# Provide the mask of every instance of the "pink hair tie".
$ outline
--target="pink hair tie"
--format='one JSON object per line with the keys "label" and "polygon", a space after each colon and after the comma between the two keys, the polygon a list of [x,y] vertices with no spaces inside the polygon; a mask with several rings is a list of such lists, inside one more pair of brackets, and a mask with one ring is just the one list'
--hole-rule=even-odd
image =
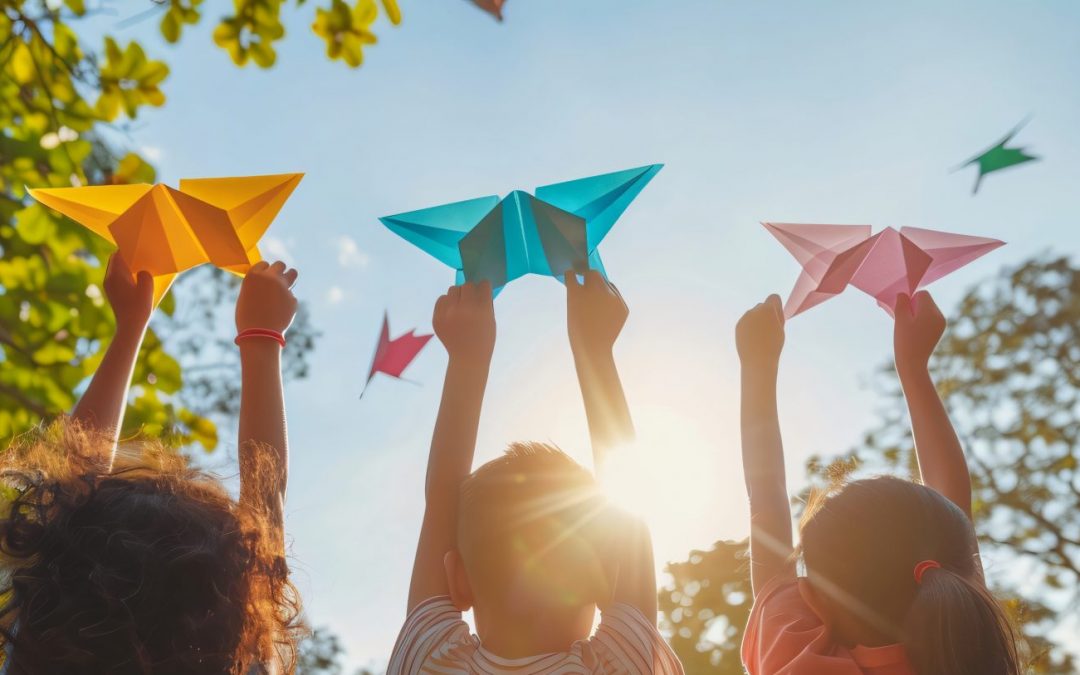
{"label": "pink hair tie", "polygon": [[942,567],[940,563],[934,560],[925,560],[916,564],[914,568],[914,578],[916,583],[921,585],[923,577],[926,571],[937,568],[938,570]]}

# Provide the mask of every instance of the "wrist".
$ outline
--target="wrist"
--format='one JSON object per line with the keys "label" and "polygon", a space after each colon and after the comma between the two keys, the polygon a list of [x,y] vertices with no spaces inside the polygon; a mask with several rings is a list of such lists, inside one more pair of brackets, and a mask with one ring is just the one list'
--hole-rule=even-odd
{"label": "wrist", "polygon": [[614,344],[577,344],[571,343],[571,349],[573,357],[577,362],[601,362],[614,360],[613,350]]}
{"label": "wrist", "polygon": [[145,332],[149,323],[149,314],[145,318],[141,317],[136,318],[126,317],[116,317],[116,335],[137,336],[141,337]]}
{"label": "wrist", "polygon": [[278,342],[272,339],[262,338],[250,338],[237,341],[242,360],[248,357],[263,358],[279,358],[283,348]]}
{"label": "wrist", "polygon": [[778,376],[779,364],[779,359],[765,358],[745,358],[740,360],[742,376],[745,378],[749,376],[756,377],[770,377],[774,379]]}
{"label": "wrist", "polygon": [[248,327],[239,331],[234,341],[237,345],[250,341],[271,341],[276,343],[282,348],[286,346],[286,341],[283,332],[273,329],[254,327]]}
{"label": "wrist", "polygon": [[909,361],[901,358],[895,361],[895,365],[898,376],[901,381],[911,381],[929,377],[929,365],[928,361]]}
{"label": "wrist", "polygon": [[492,357],[492,353],[483,353],[453,352],[449,355],[448,366],[459,367],[474,369],[482,369],[485,371],[489,368]]}

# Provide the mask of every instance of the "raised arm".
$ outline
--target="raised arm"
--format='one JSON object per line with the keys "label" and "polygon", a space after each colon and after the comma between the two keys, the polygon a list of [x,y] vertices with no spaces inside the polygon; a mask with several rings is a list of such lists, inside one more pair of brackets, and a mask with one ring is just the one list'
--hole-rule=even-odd
{"label": "raised arm", "polygon": [[929,360],[946,327],[946,320],[928,292],[920,291],[911,300],[905,295],[899,296],[895,310],[894,344],[896,368],[909,409],[918,464],[924,484],[936,490],[955,504],[971,518],[971,481],[962,446],[950,420],[946,409],[929,374]]}
{"label": "raised arm", "polygon": [[741,430],[744,477],[750,504],[751,532],[750,543],[752,588],[756,595],[771,579],[788,575],[794,577],[792,531],[790,506],[786,485],[783,450],[777,410],[776,391],[779,359],[784,342],[784,316],[779,296],[772,295],[742,316],[736,328],[736,341],[741,363]]}
{"label": "raised arm", "polygon": [[[634,442],[635,431],[613,354],[614,344],[628,317],[629,310],[617,288],[596,271],[589,270],[582,284],[571,270],[566,273],[568,333],[587,418],[597,476],[603,483],[606,463],[622,447]],[[651,621],[655,619],[657,611],[657,596],[653,548],[650,531],[642,520],[626,513],[612,511],[610,531],[613,541],[609,549],[614,559],[607,565],[614,582],[610,602],[634,606]]]}
{"label": "raised arm", "polygon": [[98,431],[113,440],[107,447],[107,463],[111,466],[112,456],[122,423],[135,362],[153,309],[153,279],[146,271],[134,276],[119,255],[114,254],[109,260],[104,282],[104,292],[115,314],[116,332],[86,390],[71,413],[71,417],[85,428]]}
{"label": "raised arm", "polygon": [[602,476],[608,452],[634,440],[635,431],[613,355],[614,344],[628,317],[629,310],[616,287],[595,270],[590,270],[585,274],[584,283],[580,283],[572,271],[564,276],[567,290],[567,316],[568,332],[576,370],[584,402],[592,446],[595,470]]}
{"label": "raised arm", "polygon": [[420,603],[432,597],[450,595],[443,559],[456,545],[458,504],[460,485],[471,471],[482,405],[496,334],[491,284],[487,282],[453,287],[436,302],[433,319],[434,332],[446,348],[449,356],[442,397],[430,448],[425,493],[425,511],[415,559],[408,601],[409,612]]}
{"label": "raised arm", "polygon": [[281,369],[281,345],[271,334],[284,336],[296,313],[297,301],[291,290],[297,278],[297,271],[288,269],[282,261],[271,264],[259,261],[246,275],[241,286],[236,308],[236,322],[241,361],[241,393],[238,442],[238,449],[241,474],[241,502],[263,510],[271,523],[275,525],[280,547],[284,548],[283,510],[287,484],[288,448]]}

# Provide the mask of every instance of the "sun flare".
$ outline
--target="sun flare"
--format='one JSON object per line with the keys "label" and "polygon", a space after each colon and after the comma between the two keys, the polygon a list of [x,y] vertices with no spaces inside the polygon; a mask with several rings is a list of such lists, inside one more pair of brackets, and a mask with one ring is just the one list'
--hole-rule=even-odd
{"label": "sun flare", "polygon": [[658,562],[682,555],[692,549],[707,546],[717,539],[726,523],[719,515],[718,493],[720,481],[717,473],[720,461],[718,444],[705,437],[700,427],[677,411],[669,408],[649,408],[638,411],[637,420],[639,432],[637,441],[615,450],[599,473],[604,492],[615,504],[644,519],[653,531]]}

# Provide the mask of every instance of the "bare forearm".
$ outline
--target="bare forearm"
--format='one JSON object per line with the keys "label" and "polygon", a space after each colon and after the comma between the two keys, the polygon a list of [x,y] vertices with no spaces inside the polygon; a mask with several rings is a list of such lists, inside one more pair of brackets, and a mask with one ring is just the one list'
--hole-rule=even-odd
{"label": "bare forearm", "polygon": [[[272,521],[279,527],[283,525],[283,505],[287,487],[288,453],[287,429],[281,370],[281,348],[275,341],[264,339],[247,339],[240,342],[242,382],[238,442],[238,450],[242,477],[241,498],[248,501],[267,502],[263,505]],[[246,469],[266,466],[265,457],[256,457],[255,453],[272,453],[270,470],[275,484],[270,495],[252,494],[250,490],[264,490],[265,486],[262,481],[244,481],[243,476],[251,475]]]}
{"label": "bare forearm", "polygon": [[120,433],[131,380],[138,353],[145,333],[145,326],[127,326],[119,325],[117,331],[107,349],[102,361],[83,395],[72,411],[72,418],[86,427],[111,437],[114,445]]}
{"label": "bare forearm", "polygon": [[949,418],[948,413],[926,368],[909,368],[899,370],[902,387],[908,404],[917,458],[922,479],[925,484],[939,492],[971,516],[971,485],[969,472],[961,443]]}
{"label": "bare forearm", "polygon": [[793,548],[790,508],[787,495],[783,451],[776,400],[776,372],[774,368],[743,369],[742,380],[741,428],[742,440],[742,456],[751,517],[751,560],[752,583],[755,593],[770,579],[788,569]]}
{"label": "bare forearm", "polygon": [[598,472],[602,471],[607,455],[614,449],[633,440],[635,436],[634,426],[612,352],[606,351],[598,354],[586,354],[575,352],[575,366],[584,403],[594,457],[594,464]]}
{"label": "bare forearm", "polygon": [[489,364],[450,359],[447,370],[442,397],[430,449],[425,493],[428,500],[446,498],[447,493],[452,494],[455,501],[460,484],[470,473],[473,460],[481,410],[489,371]]}
{"label": "bare forearm", "polygon": [[409,611],[428,598],[449,593],[442,564],[445,554],[456,545],[458,502],[461,484],[471,472],[482,405],[490,363],[451,358],[447,370],[442,397],[431,444],[425,488],[425,512],[415,560],[408,601]]}
{"label": "bare forearm", "polygon": [[616,556],[612,568],[616,570],[615,585],[610,602],[628,605],[637,608],[648,620],[654,620],[657,613],[657,589],[653,546],[650,532],[646,524],[641,519],[620,513],[615,513],[611,525],[612,532],[618,533],[620,540],[612,549]]}

